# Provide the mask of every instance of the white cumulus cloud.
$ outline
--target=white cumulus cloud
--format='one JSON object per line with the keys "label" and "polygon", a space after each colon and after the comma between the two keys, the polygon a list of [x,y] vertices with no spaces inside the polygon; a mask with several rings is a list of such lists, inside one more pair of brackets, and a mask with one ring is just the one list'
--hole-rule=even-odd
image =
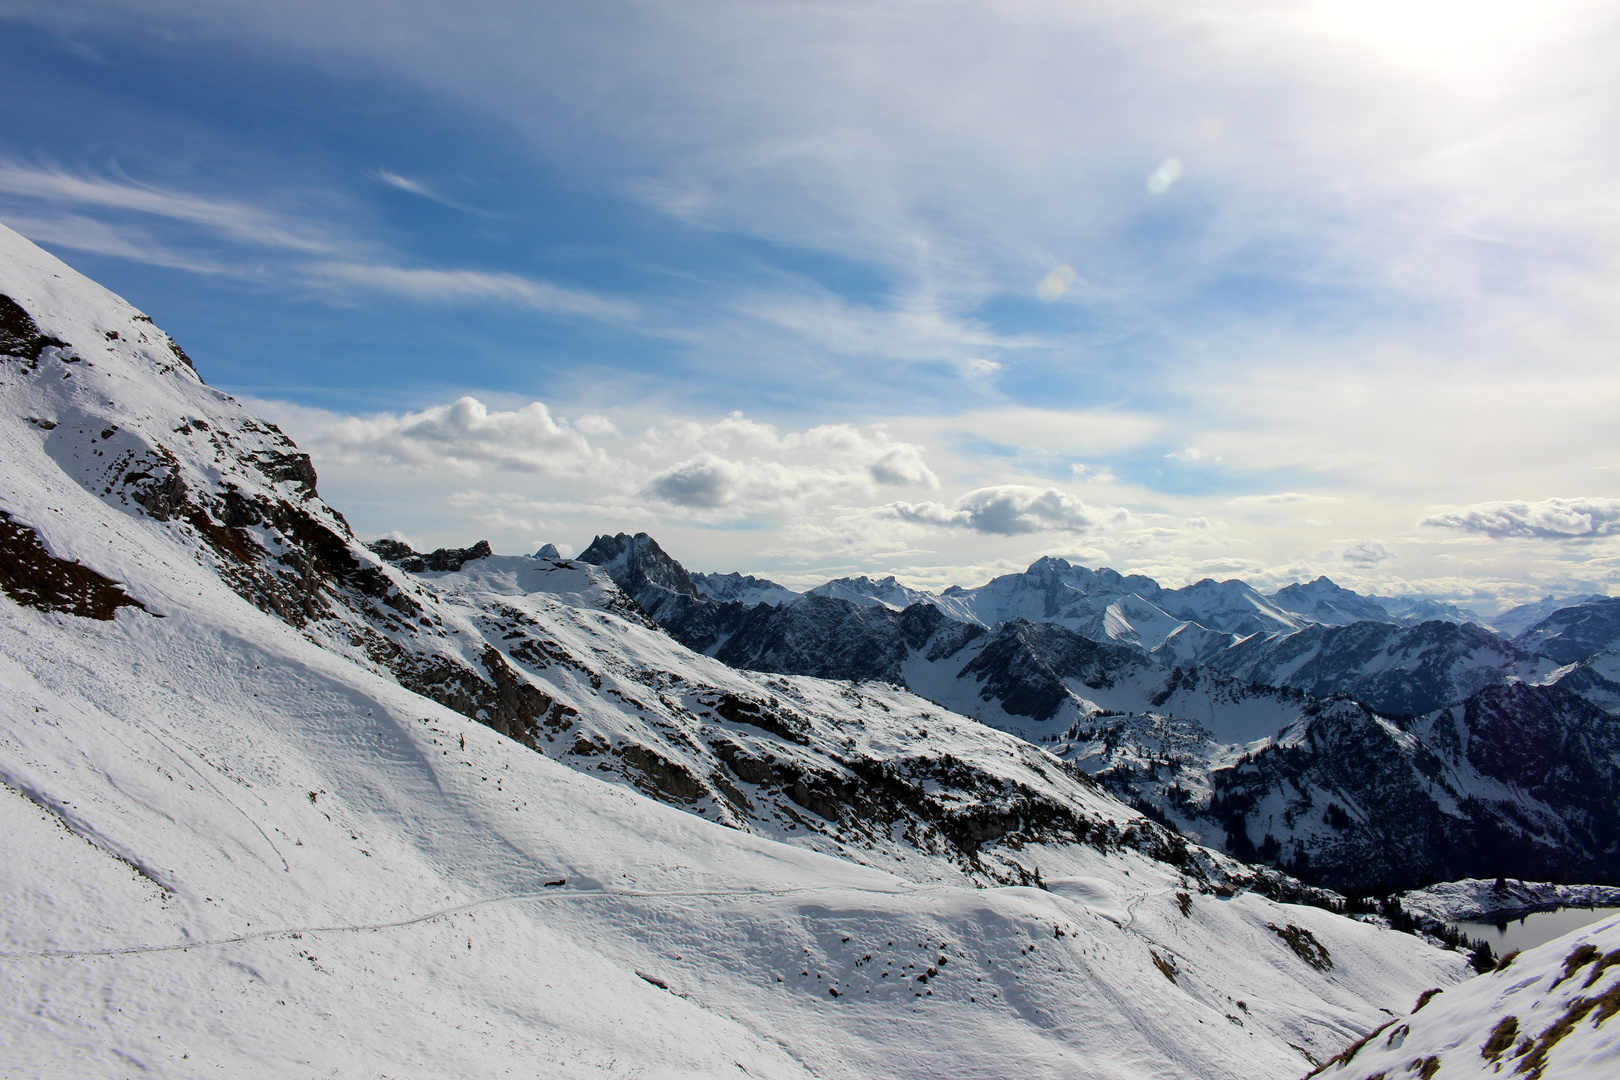
{"label": "white cumulus cloud", "polygon": [[685,422],[668,431],[649,431],[642,447],[654,456],[685,449],[690,455],[652,476],[646,491],[664,502],[695,509],[735,508],[743,512],[784,509],[786,503],[872,498],[879,487],[939,488],[939,479],[925,462],[921,445],[893,440],[881,431],[867,432],[846,424],[818,426],[802,432],[778,433],[775,428],[734,413],[716,422]]}
{"label": "white cumulus cloud", "polygon": [[1422,524],[1499,538],[1517,537],[1574,540],[1620,535],[1620,499],[1598,498],[1551,498],[1535,502],[1521,501],[1485,502],[1458,508],[1446,508],[1425,518]]}
{"label": "white cumulus cloud", "polygon": [[1006,535],[1017,535],[1049,530],[1056,531],[1085,532],[1121,515],[1122,511],[1103,511],[1088,505],[1076,497],[1056,489],[1017,485],[1002,485],[969,491],[949,507],[932,501],[916,504],[896,502],[888,508],[894,515],[911,522]]}
{"label": "white cumulus cloud", "polygon": [[313,449],[340,460],[361,461],[420,469],[447,469],[475,476],[488,466],[527,472],[555,475],[577,474],[609,464],[605,454],[591,446],[583,434],[553,416],[544,404],[536,401],[513,411],[493,411],[474,397],[465,396],[448,405],[433,406],[419,412],[337,418],[317,434]]}
{"label": "white cumulus cloud", "polygon": [[1347,544],[1340,553],[1340,557],[1343,561],[1359,567],[1372,567],[1394,558],[1396,554],[1380,541],[1362,539]]}

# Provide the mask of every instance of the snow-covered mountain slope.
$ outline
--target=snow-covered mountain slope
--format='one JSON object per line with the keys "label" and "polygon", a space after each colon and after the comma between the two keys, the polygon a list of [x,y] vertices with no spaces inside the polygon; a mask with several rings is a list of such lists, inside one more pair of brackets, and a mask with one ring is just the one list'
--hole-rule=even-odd
{"label": "snow-covered mountain slope", "polygon": [[1549,595],[1536,602],[1517,606],[1503,611],[1487,620],[1489,627],[1509,637],[1517,637],[1560,609],[1592,602],[1599,602],[1610,598],[1601,594],[1586,594],[1560,598]]}
{"label": "snow-covered mountain slope", "polygon": [[[1041,1069],[1121,1076],[1294,1076],[1301,1065],[1289,1042],[1323,1057],[1422,982],[1454,980],[1457,958],[1317,910],[1202,894],[1163,862],[1072,845],[1037,852],[1054,891],[929,886],[711,824],[564,768],[316,646],[194,571],[179,574],[162,621],[128,607],[108,623],[5,606],[0,636],[7,857],[0,872],[5,908],[1,1070],[11,1075],[314,1075],[723,1075],[989,1075],[1011,1058]],[[1306,928],[1337,961],[1320,973],[1288,954],[1267,926]],[[155,575],[131,575],[130,590],[156,607]],[[1177,983],[1158,976],[1154,956],[1175,968]]]}
{"label": "snow-covered mountain slope", "polygon": [[1408,628],[1380,622],[1363,621],[1341,626],[1313,625],[1287,635],[1254,635],[1220,651],[1204,653],[1202,662],[1245,681],[1277,687],[1295,687],[1320,698],[1345,693],[1388,714],[1416,715],[1459,702],[1483,688],[1511,678],[1535,681],[1551,674],[1558,665],[1502,639],[1478,625],[1428,621]]}
{"label": "snow-covered mountain slope", "polygon": [[1360,621],[1387,622],[1395,621],[1387,609],[1377,601],[1341,587],[1325,576],[1320,576],[1312,582],[1291,584],[1279,590],[1270,597],[1273,604],[1288,613],[1300,616],[1314,623],[1325,625],[1346,625]]}
{"label": "snow-covered mountain slope", "polygon": [[739,668],[788,674],[897,683],[955,712],[1036,740],[1095,712],[1161,710],[1198,721],[1227,740],[1250,740],[1274,733],[1295,720],[1305,696],[1294,690],[1252,686],[1212,669],[1167,667],[1131,648],[1098,641],[1057,624],[1016,619],[991,629],[950,619],[939,605],[919,602],[903,609],[811,592],[794,604],[770,608],[723,605],[659,584],[659,580],[680,581],[686,572],[648,536],[598,537],[580,558],[597,563],[670,633],[688,647]]}
{"label": "snow-covered mountain slope", "polygon": [[1418,1076],[1443,1080],[1521,1076],[1536,1080],[1607,1080],[1620,1072],[1620,984],[1620,919],[1610,919],[1518,955],[1493,973],[1434,994],[1425,993],[1411,1014],[1393,1021],[1313,1075],[1349,1080]]}
{"label": "snow-covered mountain slope", "polygon": [[795,602],[802,595],[767,579],[733,573],[723,574],[688,573],[699,594],[722,603],[736,601],[750,607],[763,603],[773,606]]}
{"label": "snow-covered mountain slope", "polygon": [[1180,589],[1166,591],[1154,599],[1164,610],[1173,615],[1211,629],[1242,635],[1283,632],[1304,626],[1306,621],[1285,611],[1242,581],[1205,579]]}
{"label": "snow-covered mountain slope", "polygon": [[[1426,986],[1459,979],[1462,959],[1403,935],[1232,887],[1298,888],[1178,841],[1034,748],[898,690],[740,672],[687,651],[661,633],[603,571],[569,560],[499,557],[474,547],[410,574],[364,550],[316,493],[314,469],[281,434],[204,384],[142,315],[12,233],[0,229],[0,292],[10,298],[0,376],[0,808],[4,831],[0,1073],[80,1075],[992,1076],[1006,1071],[1118,1077],[1294,1077]],[[1020,871],[1050,887],[971,888]]]}
{"label": "snow-covered mountain slope", "polygon": [[1620,646],[1620,598],[1604,598],[1559,609],[1518,636],[1515,643],[1528,650],[1542,654],[1564,664],[1575,663],[1604,650]]}
{"label": "snow-covered mountain slope", "polygon": [[1225,741],[1246,741],[1272,734],[1296,720],[1307,698],[1296,691],[1249,685],[1210,669],[1166,669],[1124,647],[1097,642],[1056,625],[1018,620],[976,637],[948,655],[920,651],[908,661],[903,673],[907,684],[926,697],[1037,742],[1098,713],[1155,712],[1193,720]]}
{"label": "snow-covered mountain slope", "polygon": [[1544,680],[1547,684],[1556,685],[1580,696],[1612,714],[1620,716],[1620,644],[1614,644],[1577,662],[1556,670]]}
{"label": "snow-covered mountain slope", "polygon": [[1413,625],[1423,622],[1434,621],[1475,624],[1489,626],[1489,622],[1470,609],[1430,598],[1405,596],[1387,597],[1373,595],[1368,598],[1375,601],[1402,625]]}
{"label": "snow-covered mountain slope", "polygon": [[1186,721],[1158,715],[1090,718],[1063,733],[1049,748],[1085,769],[1116,794],[1156,811],[1190,838],[1350,891],[1383,893],[1433,880],[1504,876],[1534,880],[1609,881],[1620,877],[1620,729],[1611,716],[1559,687],[1509,683],[1482,690],[1458,705],[1397,724],[1353,700],[1307,701],[1299,722],[1273,737],[1235,746]]}
{"label": "snow-covered mountain slope", "polygon": [[805,595],[824,596],[846,599],[863,606],[878,605],[898,611],[919,602],[928,602],[934,599],[933,594],[903,586],[892,576],[877,580],[864,576],[834,579],[808,590]]}

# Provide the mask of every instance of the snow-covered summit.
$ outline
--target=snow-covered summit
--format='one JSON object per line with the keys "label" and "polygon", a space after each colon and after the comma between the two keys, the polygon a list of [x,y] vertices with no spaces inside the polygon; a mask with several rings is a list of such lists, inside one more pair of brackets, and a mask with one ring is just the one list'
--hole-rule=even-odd
{"label": "snow-covered summit", "polygon": [[892,575],[876,580],[866,576],[846,577],[832,580],[808,590],[805,595],[827,596],[845,599],[864,606],[877,605],[898,611],[920,602],[933,602],[938,598],[924,590],[912,589],[901,584]]}
{"label": "snow-covered summit", "polygon": [[1285,587],[1272,594],[1271,601],[1283,611],[1304,617],[1315,623],[1330,625],[1344,625],[1358,621],[1394,621],[1387,610],[1375,600],[1341,587],[1324,575],[1308,583],[1296,583]]}
{"label": "snow-covered summit", "polygon": [[762,603],[775,607],[796,601],[802,595],[767,579],[735,573],[721,574],[707,574],[699,572],[689,572],[689,576],[700,595],[722,603],[737,601],[750,608]]}

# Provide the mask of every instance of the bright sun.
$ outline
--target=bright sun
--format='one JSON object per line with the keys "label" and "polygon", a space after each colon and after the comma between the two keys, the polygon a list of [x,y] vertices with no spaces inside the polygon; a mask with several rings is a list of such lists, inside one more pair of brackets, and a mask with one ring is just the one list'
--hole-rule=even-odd
{"label": "bright sun", "polygon": [[1356,39],[1392,59],[1428,64],[1466,64],[1488,59],[1499,47],[1512,43],[1528,30],[1546,25],[1578,5],[1580,0],[1543,0],[1534,3],[1523,0],[1316,0],[1313,6],[1322,27],[1335,35]]}

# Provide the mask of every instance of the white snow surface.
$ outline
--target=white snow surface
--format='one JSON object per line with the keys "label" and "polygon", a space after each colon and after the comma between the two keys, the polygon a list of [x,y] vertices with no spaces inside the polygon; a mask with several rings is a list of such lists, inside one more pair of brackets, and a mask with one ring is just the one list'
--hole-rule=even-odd
{"label": "white snow surface", "polygon": [[769,580],[735,573],[721,574],[708,574],[690,571],[689,576],[700,594],[721,602],[738,601],[751,608],[763,603],[774,607],[794,602],[800,598],[800,594]]}
{"label": "white snow surface", "polygon": [[1370,1080],[1421,1075],[1441,1080],[1527,1076],[1534,1080],[1610,1080],[1620,1073],[1620,1022],[1613,1018],[1620,1009],[1620,916],[1577,931],[1516,956],[1505,968],[1443,991],[1410,1015],[1388,1024],[1346,1061],[1338,1059],[1318,1075],[1339,1080]]}
{"label": "white snow surface", "polygon": [[[806,591],[804,595],[836,597],[864,606],[879,606],[898,611],[917,603],[939,603],[939,597],[928,591],[915,589],[902,585],[892,576],[875,580],[865,576],[834,579]],[[942,605],[949,614],[961,619],[960,614],[949,605]]]}
{"label": "white snow surface", "polygon": [[1564,608],[1609,599],[1605,594],[1586,594],[1558,598],[1550,594],[1535,602],[1514,607],[1499,613],[1488,620],[1488,626],[1509,638],[1516,638],[1557,611]]}
{"label": "white snow surface", "polygon": [[[239,456],[291,446],[176,362],[161,334],[124,302],[0,227],[0,288],[72,349],[47,348],[34,372],[0,360],[0,508],[33,529],[56,557],[81,560],[145,604],[103,622],[21,606],[0,594],[0,913],[0,1076],[1002,1077],[1296,1077],[1432,985],[1451,985],[1465,974],[1460,956],[1323,910],[1193,892],[1177,869],[1128,850],[1062,844],[1029,851],[1053,887],[971,888],[952,867],[897,839],[863,864],[810,849],[827,838],[776,840],[653,801],[581,760],[569,768],[404,688],[339,640],[295,629],[229,589],[190,524],[156,520],[97,485],[107,455],[169,453],[191,487],[251,482]],[[623,599],[600,572],[561,560],[500,557],[418,580],[385,566],[386,577],[430,607],[445,656],[487,649],[474,615],[503,602],[578,655],[602,660],[601,690],[585,689],[586,673],[533,684],[576,706],[593,732],[648,732],[646,666],[702,687],[792,694],[819,737],[906,751],[914,716],[927,715],[934,749],[1005,760],[1008,777],[1039,776],[1015,740],[894,689],[850,700],[848,685],[738,673],[687,651],[614,606]],[[1307,929],[1333,958],[1321,971],[1296,956],[1277,931]],[[1089,788],[1083,810],[1127,822],[1135,813]],[[309,511],[347,535],[339,517],[311,496]]]}

